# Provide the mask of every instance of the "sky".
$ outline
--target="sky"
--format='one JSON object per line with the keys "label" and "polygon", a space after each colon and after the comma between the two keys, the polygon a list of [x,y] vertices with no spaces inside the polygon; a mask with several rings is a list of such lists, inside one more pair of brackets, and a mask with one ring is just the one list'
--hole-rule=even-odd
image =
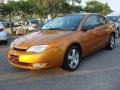
{"label": "sky", "polygon": [[[104,3],[108,3],[108,4],[111,8],[114,12],[115,10],[115,12],[120,14],[120,0],[97,0],[103,2]],[[90,0],[82,0],[82,5],[85,5],[85,1],[86,2]]]}

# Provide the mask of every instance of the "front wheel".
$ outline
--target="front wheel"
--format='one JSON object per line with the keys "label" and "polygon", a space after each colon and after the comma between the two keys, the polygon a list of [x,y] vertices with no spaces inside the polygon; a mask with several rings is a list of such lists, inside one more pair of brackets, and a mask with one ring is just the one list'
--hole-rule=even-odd
{"label": "front wheel", "polygon": [[80,63],[80,49],[76,46],[71,46],[66,52],[63,64],[63,69],[71,71],[73,71],[77,69]]}
{"label": "front wheel", "polygon": [[111,50],[114,49],[115,45],[115,35],[113,34],[112,33],[109,39],[108,46],[107,44],[107,49]]}

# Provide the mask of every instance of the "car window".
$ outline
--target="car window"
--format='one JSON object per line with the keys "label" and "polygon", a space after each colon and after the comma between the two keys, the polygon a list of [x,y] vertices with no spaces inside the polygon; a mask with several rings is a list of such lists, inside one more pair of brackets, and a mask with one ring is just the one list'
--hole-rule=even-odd
{"label": "car window", "polygon": [[27,25],[29,25],[29,21],[27,21]]}
{"label": "car window", "polygon": [[107,16],[107,18],[113,22],[117,22],[118,18],[118,16]]}
{"label": "car window", "polygon": [[31,20],[31,24],[38,24],[40,22],[37,20]]}
{"label": "car window", "polygon": [[98,19],[96,15],[92,15],[88,17],[83,26],[84,27],[89,28],[93,27],[97,27],[99,24]]}
{"label": "car window", "polygon": [[99,25],[103,25],[107,23],[105,18],[102,16],[98,16],[99,24]]}

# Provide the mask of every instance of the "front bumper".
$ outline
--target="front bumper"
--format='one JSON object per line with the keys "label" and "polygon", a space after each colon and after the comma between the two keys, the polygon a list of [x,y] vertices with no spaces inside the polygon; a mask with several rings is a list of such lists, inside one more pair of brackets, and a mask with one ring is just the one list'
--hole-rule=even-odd
{"label": "front bumper", "polygon": [[[21,68],[33,70],[43,69],[55,67],[58,67],[62,65],[64,57],[64,48],[62,47],[55,47],[57,48],[53,48],[45,51],[41,53],[31,53],[20,51],[15,50],[11,49],[8,50],[8,60],[10,63],[12,65],[16,67]],[[17,59],[12,59],[11,56],[12,55],[17,56]],[[16,61],[17,60],[17,63]],[[38,66],[35,66],[36,65]]]}

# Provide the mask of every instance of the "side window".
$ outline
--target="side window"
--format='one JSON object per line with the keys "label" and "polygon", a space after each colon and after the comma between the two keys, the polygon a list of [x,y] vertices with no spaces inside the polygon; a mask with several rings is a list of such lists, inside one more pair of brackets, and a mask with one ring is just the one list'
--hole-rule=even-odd
{"label": "side window", "polygon": [[83,26],[83,29],[91,29],[98,26],[99,25],[97,16],[96,15],[92,15],[88,17]]}
{"label": "side window", "polygon": [[99,25],[103,25],[107,23],[105,18],[103,16],[99,16],[98,18],[99,22]]}
{"label": "side window", "polygon": [[27,21],[27,25],[29,25],[29,21]]}

